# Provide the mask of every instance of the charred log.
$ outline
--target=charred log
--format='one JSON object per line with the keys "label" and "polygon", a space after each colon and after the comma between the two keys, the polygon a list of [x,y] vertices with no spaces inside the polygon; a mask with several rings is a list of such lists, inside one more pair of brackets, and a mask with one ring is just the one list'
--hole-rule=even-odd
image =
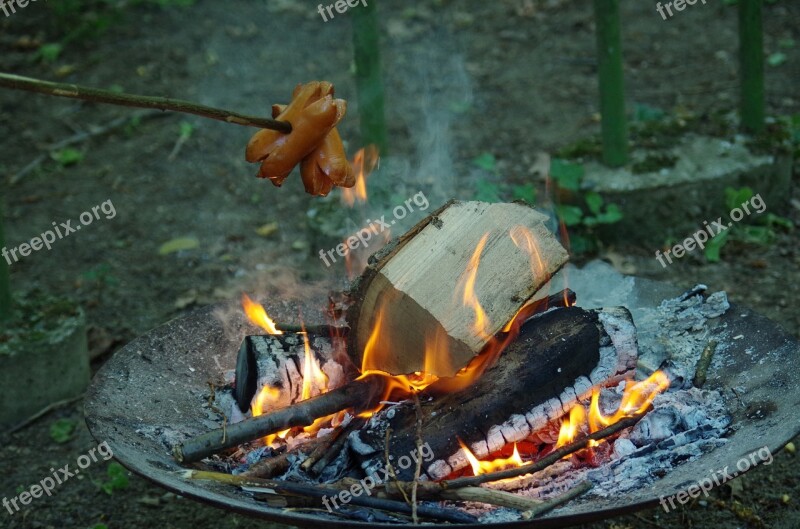
{"label": "charred log", "polygon": [[[624,308],[590,311],[573,307],[546,313],[531,319],[522,326],[518,339],[509,345],[498,362],[470,387],[464,390],[431,400],[425,398],[426,394],[437,390],[434,383],[421,394],[423,415],[422,438],[436,457],[423,462],[423,470],[429,478],[440,479],[468,464],[459,444],[459,438],[468,445],[477,457],[483,457],[514,441],[521,440],[565,414],[579,398],[587,396],[592,386],[621,379],[635,368],[637,354],[634,328],[629,312]],[[391,428],[389,452],[397,457],[414,453],[416,440],[416,415],[413,405],[405,403],[385,410],[373,417],[367,427],[350,435],[350,445],[368,474],[383,464],[386,428]],[[400,479],[411,480],[413,469],[396,464]]]}

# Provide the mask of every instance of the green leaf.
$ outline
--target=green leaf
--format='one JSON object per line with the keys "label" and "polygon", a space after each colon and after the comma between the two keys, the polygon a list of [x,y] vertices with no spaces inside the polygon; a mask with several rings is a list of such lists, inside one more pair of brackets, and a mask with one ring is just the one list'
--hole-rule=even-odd
{"label": "green leaf", "polygon": [[69,148],[65,148],[51,154],[51,157],[63,167],[74,165],[80,162],[84,159],[83,153],[75,149]]}
{"label": "green leaf", "polygon": [[602,224],[612,224],[618,222],[623,218],[623,214],[619,208],[616,204],[609,204],[604,212],[596,216],[597,223]]}
{"label": "green leaf", "polygon": [[585,200],[588,208],[591,213],[595,215],[599,214],[601,210],[604,201],[601,195],[594,191],[586,192]]}
{"label": "green leaf", "polygon": [[575,226],[580,224],[583,217],[583,211],[579,207],[567,205],[556,205],[556,213],[559,219],[567,226]]}
{"label": "green leaf", "polygon": [[535,188],[533,184],[527,183],[528,184],[514,186],[512,189],[512,195],[515,200],[522,200],[532,205],[536,203],[537,194]]}
{"label": "green leaf", "polygon": [[477,182],[476,189],[475,199],[480,201],[493,203],[502,201],[499,195],[499,187],[494,183],[490,181],[482,179]]}
{"label": "green leaf", "polygon": [[727,240],[730,232],[726,231],[719,234],[707,242],[704,251],[706,258],[709,262],[716,262],[720,261],[720,252],[727,242]]}
{"label": "green leaf", "polygon": [[580,187],[580,183],[584,175],[584,166],[556,158],[552,158],[550,168],[550,176],[557,181],[560,187],[569,190],[578,191]]}
{"label": "green leaf", "polygon": [[191,123],[184,121],[180,123],[179,128],[180,132],[179,136],[184,140],[188,140],[192,135],[194,127]]}
{"label": "green leaf", "polygon": [[655,121],[660,121],[667,115],[664,111],[656,107],[653,107],[646,104],[636,104],[634,108],[634,120],[642,122]]}
{"label": "green leaf", "polygon": [[794,229],[794,225],[792,221],[788,218],[776,215],[772,213],[767,213],[764,217],[763,221],[770,227],[778,226],[783,228],[788,231],[792,231]]}
{"label": "green leaf", "polygon": [[53,63],[58,59],[63,49],[62,44],[58,43],[52,43],[48,44],[45,44],[40,47],[37,53],[38,58],[43,62],[48,64]]}
{"label": "green leaf", "polygon": [[114,491],[126,489],[129,485],[128,471],[123,466],[116,462],[111,462],[107,470],[107,475],[109,479],[101,484],[101,489],[109,495],[112,495]]}
{"label": "green leaf", "polygon": [[496,172],[496,159],[493,154],[488,152],[484,152],[472,160],[472,163],[478,167],[491,172]]}
{"label": "green leaf", "polygon": [[782,52],[777,52],[769,55],[767,59],[767,63],[771,66],[776,67],[786,62],[787,58],[786,54]]}
{"label": "green leaf", "polygon": [[57,443],[62,444],[67,442],[71,439],[77,425],[77,421],[66,419],[59,419],[50,426],[50,437]]}
{"label": "green leaf", "polygon": [[159,255],[166,255],[180,251],[194,249],[199,247],[199,240],[194,237],[185,237],[181,238],[176,238],[166,242],[161,245],[158,251]]}
{"label": "green leaf", "polygon": [[731,210],[738,208],[744,203],[749,201],[754,195],[753,190],[747,186],[737,189],[728,186],[725,190],[725,203],[728,209]]}
{"label": "green leaf", "polygon": [[763,226],[742,226],[740,232],[739,238],[744,242],[762,245],[770,244],[775,239],[775,234],[769,227]]}
{"label": "green leaf", "polygon": [[594,251],[597,246],[594,239],[577,234],[571,234],[569,240],[569,250],[574,255],[582,255]]}

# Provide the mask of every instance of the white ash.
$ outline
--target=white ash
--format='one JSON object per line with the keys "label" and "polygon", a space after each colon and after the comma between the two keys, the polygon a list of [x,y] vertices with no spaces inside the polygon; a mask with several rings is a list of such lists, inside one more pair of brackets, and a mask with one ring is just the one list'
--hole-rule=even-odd
{"label": "white ash", "polygon": [[[670,361],[670,371],[686,380],[691,380],[698,360],[704,348],[709,344],[712,327],[709,322],[725,313],[730,307],[726,293],[722,291],[711,294],[706,299],[701,295],[693,295],[683,299],[679,297],[663,301],[657,308],[642,310],[642,317],[636,321],[640,336],[640,366],[653,371],[666,361]],[[724,350],[724,345],[717,352]]]}

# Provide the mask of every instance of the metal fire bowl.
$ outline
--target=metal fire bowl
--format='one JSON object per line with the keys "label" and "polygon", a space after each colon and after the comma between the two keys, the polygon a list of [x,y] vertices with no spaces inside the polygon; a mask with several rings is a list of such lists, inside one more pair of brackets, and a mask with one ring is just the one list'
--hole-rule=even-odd
{"label": "metal fire bowl", "polygon": [[[201,405],[203,394],[207,394],[207,381],[220,379],[221,371],[233,368],[242,336],[255,331],[243,323],[228,324],[227,333],[212,312],[218,307],[207,307],[161,326],[135,340],[113,356],[96,375],[89,390],[85,407],[87,425],[98,442],[107,441],[117,459],[129,469],[173,492],[242,514],[302,527],[343,527],[389,525],[365,523],[319,515],[291,512],[269,507],[236,488],[205,481],[185,481],[174,473],[181,469],[164,445],[137,432],[142,428],[163,427],[193,435],[209,429],[208,415]],[[723,316],[708,323],[716,324],[712,333],[729,337],[742,335],[741,340],[719,339],[729,344],[724,369],[710,370],[705,388],[719,389],[725,396],[728,409],[733,417],[729,442],[692,462],[682,464],[650,485],[609,498],[580,498],[533,521],[474,525],[478,527],[562,527],[606,518],[657,505],[659,497],[676,494],[717,470],[728,466],[732,473],[741,458],[766,445],[774,452],[800,432],[797,410],[800,405],[800,344],[771,320],[733,304]],[[640,306],[657,306],[663,299],[680,295],[674,287],[637,278],[635,289]],[[296,311],[276,315],[290,322]]]}

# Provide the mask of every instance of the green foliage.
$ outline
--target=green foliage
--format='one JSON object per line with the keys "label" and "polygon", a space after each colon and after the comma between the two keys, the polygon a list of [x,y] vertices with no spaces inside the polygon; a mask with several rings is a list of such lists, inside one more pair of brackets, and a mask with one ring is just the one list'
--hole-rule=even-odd
{"label": "green foliage", "polygon": [[473,165],[492,173],[498,174],[496,159],[493,154],[488,152],[484,152],[479,155],[472,160]]}
{"label": "green foliage", "polygon": [[512,187],[512,195],[515,200],[521,200],[526,202],[531,205],[535,205],[537,197],[537,193],[535,187],[531,183],[527,183],[523,185],[517,185]]}
{"label": "green foliage", "polygon": [[[718,262],[721,258],[721,251],[729,241],[736,241],[747,244],[766,245],[772,244],[776,239],[778,229],[789,231],[795,229],[792,220],[770,213],[764,213],[757,217],[748,216],[748,223],[735,223],[725,231],[718,234],[707,242],[704,251],[705,256],[708,262]],[[751,188],[745,186],[739,189],[728,187],[725,190],[724,204],[729,211],[737,208],[741,209],[742,204],[748,203],[756,196]]]}
{"label": "green foliage", "polygon": [[552,158],[550,166],[550,175],[558,184],[561,188],[572,191],[578,191],[580,188],[580,183],[584,175],[584,169],[583,165],[570,162],[557,158]]}
{"label": "green foliage", "polygon": [[51,157],[63,167],[71,166],[77,164],[83,160],[84,156],[82,152],[72,148],[65,148],[51,154]]}
{"label": "green foliage", "polygon": [[88,529],[109,529],[107,525],[101,523],[97,523],[99,524],[96,524],[90,528]]}
{"label": "green foliage", "polygon": [[770,66],[775,67],[781,65],[787,61],[787,55],[782,52],[776,52],[771,54],[767,58],[767,62]]}
{"label": "green foliage", "polygon": [[48,44],[44,44],[39,48],[34,56],[34,60],[39,60],[43,63],[47,64],[51,64],[57,61],[63,49],[63,45],[60,43],[50,43]]}
{"label": "green foliage", "polygon": [[501,189],[499,185],[491,181],[482,179],[478,181],[476,185],[475,200],[486,202],[494,203],[503,201],[500,197]]}
{"label": "green foliage", "polygon": [[72,439],[73,434],[77,425],[77,421],[69,419],[62,418],[51,424],[49,433],[51,438],[57,443],[62,444],[67,442]]}
{"label": "green foliage", "polygon": [[107,475],[108,479],[104,481],[95,483],[107,494],[112,496],[115,491],[126,490],[129,485],[129,479],[127,470],[120,464],[116,462],[111,462],[107,469]]}
{"label": "green foliage", "polygon": [[666,112],[661,109],[641,103],[637,103],[634,108],[634,120],[639,122],[662,121],[666,116]]}

